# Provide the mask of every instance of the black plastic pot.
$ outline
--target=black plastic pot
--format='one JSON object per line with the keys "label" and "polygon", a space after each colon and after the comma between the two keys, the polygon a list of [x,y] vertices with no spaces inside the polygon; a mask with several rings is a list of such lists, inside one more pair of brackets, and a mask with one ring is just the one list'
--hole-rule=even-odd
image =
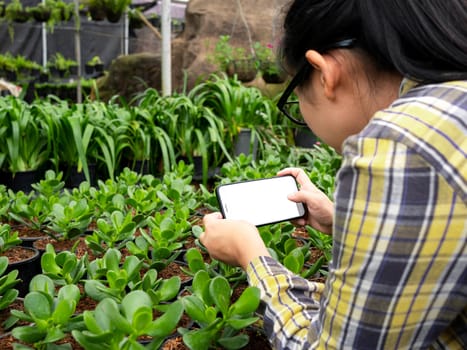
{"label": "black plastic pot", "polygon": [[308,148],[312,148],[313,146],[317,141],[318,140],[315,134],[310,130],[306,128],[297,128],[294,133],[295,145],[298,147]]}
{"label": "black plastic pot", "polygon": [[11,189],[16,192],[18,191],[22,191],[26,193],[30,192],[32,189],[31,185],[37,182],[43,178],[44,171],[40,170],[32,170],[28,171],[13,173],[4,171],[0,171],[0,183]]}
{"label": "black plastic pot", "polygon": [[37,249],[30,247],[26,247],[18,246],[10,249],[22,249],[30,251],[33,255],[31,257],[21,261],[15,262],[9,264],[6,270],[6,274],[14,270],[18,270],[18,279],[22,280],[15,287],[18,291],[20,297],[24,297],[29,291],[29,285],[32,278],[36,275],[42,272],[41,268],[40,259],[40,253]]}
{"label": "black plastic pot", "polygon": [[256,158],[258,147],[258,140],[255,136],[252,141],[252,129],[242,128],[237,136],[234,148],[234,155],[237,156],[241,154],[250,155],[250,153],[253,157],[253,159],[257,159]]}

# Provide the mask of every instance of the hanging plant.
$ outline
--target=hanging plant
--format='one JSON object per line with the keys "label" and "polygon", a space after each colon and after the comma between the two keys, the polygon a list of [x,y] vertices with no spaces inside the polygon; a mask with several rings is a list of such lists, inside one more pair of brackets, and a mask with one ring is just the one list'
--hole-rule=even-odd
{"label": "hanging plant", "polygon": [[263,80],[267,83],[281,83],[285,81],[286,75],[282,68],[279,65],[276,59],[272,44],[264,45],[258,42],[254,43],[254,48],[257,66],[262,76]]}
{"label": "hanging plant", "polygon": [[106,17],[109,22],[115,23],[119,21],[122,15],[127,8],[130,4],[132,0],[104,0],[104,6],[106,14]]}
{"label": "hanging plant", "polygon": [[105,19],[106,17],[106,12],[104,2],[104,0],[89,0],[88,5],[88,12],[91,19],[95,21],[101,21]]}
{"label": "hanging plant", "polygon": [[29,7],[27,7],[27,11],[36,22],[46,22],[50,19],[52,12],[52,7],[46,2],[41,2],[35,6]]}
{"label": "hanging plant", "polygon": [[6,6],[5,11],[5,16],[8,21],[12,22],[23,23],[29,20],[30,16],[19,0],[13,0]]}
{"label": "hanging plant", "polygon": [[233,46],[230,42],[231,37],[228,35],[221,35],[215,46],[213,54],[207,58],[211,61],[211,62],[218,65],[219,69],[225,71],[229,77],[237,76],[238,80],[245,82],[253,80],[256,76],[258,71],[255,58],[252,54],[248,54],[244,47]]}

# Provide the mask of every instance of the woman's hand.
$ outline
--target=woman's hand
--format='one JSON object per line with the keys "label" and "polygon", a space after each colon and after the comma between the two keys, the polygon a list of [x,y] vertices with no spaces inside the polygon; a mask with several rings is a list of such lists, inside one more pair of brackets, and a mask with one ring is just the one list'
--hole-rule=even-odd
{"label": "woman's hand", "polygon": [[245,269],[250,261],[259,256],[268,256],[270,255],[262,240],[256,227],[245,221],[223,219],[221,213],[216,212],[204,216],[203,221],[205,231],[201,234],[200,239],[201,243],[206,247],[212,257],[233,266],[239,266]]}
{"label": "woman's hand", "polygon": [[301,226],[307,224],[324,233],[332,234],[332,229],[334,206],[331,200],[311,182],[306,173],[301,168],[286,168],[277,173],[278,176],[290,175],[294,176],[301,189],[297,192],[289,195],[288,198],[296,203],[301,202],[305,204],[307,209],[305,216],[294,221]]}

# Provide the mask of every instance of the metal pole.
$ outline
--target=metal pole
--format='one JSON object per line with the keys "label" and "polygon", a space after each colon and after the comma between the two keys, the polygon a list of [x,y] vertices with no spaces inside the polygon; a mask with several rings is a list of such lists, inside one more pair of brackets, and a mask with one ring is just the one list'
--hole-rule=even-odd
{"label": "metal pole", "polygon": [[124,13],[124,17],[123,36],[124,40],[123,51],[124,56],[129,54],[129,23],[128,8],[127,8]]}
{"label": "metal pole", "polygon": [[82,101],[81,70],[81,65],[82,61],[81,56],[80,30],[80,21],[79,4],[79,0],[74,0],[74,11],[75,35],[75,58],[78,64],[77,85],[77,103],[81,103]]}
{"label": "metal pole", "polygon": [[[42,33],[42,64],[44,68],[46,68],[47,62],[47,53],[48,55],[47,48],[47,36],[46,23],[42,23],[42,29],[41,27]],[[42,0],[42,3],[45,3],[46,0]]]}
{"label": "metal pole", "polygon": [[162,53],[161,57],[162,61],[162,92],[163,96],[171,95],[172,91],[171,70],[171,12],[170,14],[171,6],[171,0],[163,0],[162,3],[161,29],[162,41]]}

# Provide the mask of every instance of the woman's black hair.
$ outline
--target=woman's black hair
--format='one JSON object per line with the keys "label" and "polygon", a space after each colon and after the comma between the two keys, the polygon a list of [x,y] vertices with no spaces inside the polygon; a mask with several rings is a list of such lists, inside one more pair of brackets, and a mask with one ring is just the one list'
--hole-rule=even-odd
{"label": "woman's black hair", "polygon": [[285,14],[283,36],[279,52],[279,58],[287,70],[294,72],[303,64],[305,52],[310,49],[320,50],[339,40],[356,37],[358,47],[368,53],[377,66],[385,70],[396,70],[403,75],[422,82],[435,82],[467,79],[467,0],[311,0],[293,0]]}
{"label": "woman's black hair", "polygon": [[318,50],[331,44],[345,39],[356,38],[360,36],[361,28],[359,17],[356,11],[355,0],[340,0],[336,1],[328,0],[294,0],[290,5],[285,16],[283,34],[278,53],[279,59],[282,63],[286,72],[293,73],[301,67],[305,59],[305,54],[307,50],[312,49]]}
{"label": "woman's black hair", "polygon": [[391,65],[403,75],[425,83],[467,79],[467,0],[359,0],[359,10],[363,25],[365,38],[371,54],[388,65]]}

